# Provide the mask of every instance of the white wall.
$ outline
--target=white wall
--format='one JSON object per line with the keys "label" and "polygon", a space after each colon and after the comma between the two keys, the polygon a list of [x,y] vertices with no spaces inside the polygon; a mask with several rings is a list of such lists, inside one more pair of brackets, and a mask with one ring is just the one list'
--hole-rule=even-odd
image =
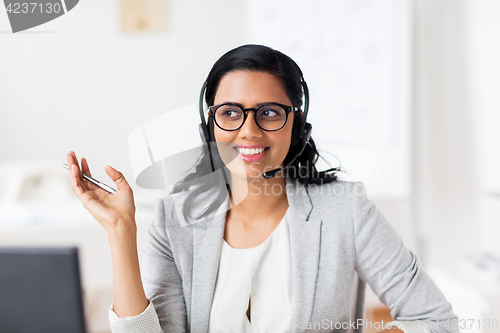
{"label": "white wall", "polygon": [[499,192],[500,186],[500,133],[497,128],[500,123],[500,100],[498,96],[500,85],[500,41],[497,36],[500,29],[500,2],[495,0],[421,0],[416,2],[415,50],[414,131],[414,177],[415,195],[414,206],[416,225],[427,245],[426,258],[431,262],[440,265],[459,259],[464,255],[484,250],[500,254],[497,236],[500,232],[500,198],[486,195],[490,190]]}
{"label": "white wall", "polygon": [[415,36],[414,93],[414,201],[416,224],[427,246],[426,259],[431,262],[442,265],[460,257],[467,252],[474,251],[480,242],[478,229],[476,163],[474,159],[473,140],[474,135],[471,123],[474,117],[470,102],[470,88],[467,75],[469,63],[466,53],[468,46],[465,40],[465,13],[462,1],[452,0],[422,0],[416,2]]}
{"label": "white wall", "polygon": [[[498,239],[500,232],[500,136],[499,128],[500,124],[500,40],[497,35],[500,30],[500,22],[498,18],[500,14],[500,2],[495,0],[466,0],[464,9],[467,14],[466,25],[466,38],[468,45],[467,52],[470,62],[468,77],[471,97],[470,104],[474,117],[472,124],[475,133],[474,142],[474,159],[477,163],[477,173],[480,209],[482,249],[500,255],[500,245]],[[496,195],[491,195],[492,191]]]}

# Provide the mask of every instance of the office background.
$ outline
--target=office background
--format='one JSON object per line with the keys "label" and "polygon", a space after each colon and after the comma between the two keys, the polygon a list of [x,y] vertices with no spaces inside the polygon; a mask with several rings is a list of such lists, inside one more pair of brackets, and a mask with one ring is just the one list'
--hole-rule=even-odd
{"label": "office background", "polygon": [[[142,123],[165,112],[196,102],[201,85],[214,62],[226,51],[242,44],[253,42],[258,31],[252,24],[266,20],[252,20],[248,13],[257,7],[249,1],[231,1],[167,0],[165,4],[165,26],[163,30],[130,32],[121,28],[121,1],[94,2],[82,1],[72,11],[56,20],[22,33],[11,34],[6,12],[0,11],[0,244],[75,244],[81,245],[84,283],[87,294],[91,329],[95,332],[106,332],[106,306],[111,298],[111,268],[105,232],[76,202],[67,186],[65,170],[60,165],[69,149],[87,158],[95,177],[104,181],[108,179],[103,169],[107,163],[124,172],[129,182],[133,182],[127,143],[128,134]],[[500,2],[492,0],[409,0],[407,64],[408,75],[404,84],[408,91],[407,110],[395,115],[407,115],[408,123],[394,122],[395,126],[406,126],[402,132],[408,138],[403,151],[394,152],[405,174],[394,182],[405,182],[404,190],[391,192],[377,187],[362,170],[370,166],[346,163],[356,178],[367,182],[368,194],[449,298],[459,315],[469,318],[500,318],[500,263],[490,260],[483,269],[477,268],[477,262],[487,260],[479,255],[500,256],[497,236],[500,232],[500,135],[497,128],[500,123],[500,101],[497,96],[500,85],[500,43],[498,39]],[[163,192],[134,187],[138,204],[138,219],[141,247],[151,216],[151,205]],[[396,6],[397,0],[380,0],[377,6]],[[279,33],[290,40],[293,29],[284,28]],[[378,306],[375,297],[368,295],[368,306]],[[356,0],[356,7],[368,6],[368,0]],[[328,150],[343,160],[340,148]],[[324,29],[325,36],[336,33]],[[311,105],[311,114],[318,112]]]}

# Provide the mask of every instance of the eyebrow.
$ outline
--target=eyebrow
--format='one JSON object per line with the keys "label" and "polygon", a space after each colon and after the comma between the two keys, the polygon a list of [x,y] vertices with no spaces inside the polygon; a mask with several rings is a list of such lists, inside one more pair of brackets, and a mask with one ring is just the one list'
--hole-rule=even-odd
{"label": "eyebrow", "polygon": [[265,104],[273,103],[276,104],[282,104],[284,103],[280,103],[273,101],[268,101],[270,102],[259,103],[257,104],[257,108]]}
{"label": "eyebrow", "polygon": [[[265,104],[273,103],[276,104],[282,104],[284,103],[280,103],[275,101],[269,101],[265,102],[262,102],[257,104],[256,107],[257,108]],[[236,104],[243,106],[242,104],[237,102],[226,101],[222,103],[218,103],[221,104],[229,103]]]}

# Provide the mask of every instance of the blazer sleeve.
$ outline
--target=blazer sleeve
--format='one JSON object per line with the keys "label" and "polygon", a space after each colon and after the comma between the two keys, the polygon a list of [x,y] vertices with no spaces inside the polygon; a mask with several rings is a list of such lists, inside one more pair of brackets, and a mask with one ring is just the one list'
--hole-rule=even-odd
{"label": "blazer sleeve", "polygon": [[160,333],[162,332],[155,309],[150,301],[148,307],[140,314],[136,316],[130,317],[119,317],[114,311],[113,303],[110,307],[108,311],[108,316],[111,329],[111,333],[136,333],[140,332],[149,333]]}
{"label": "blazer sleeve", "polygon": [[458,333],[458,317],[453,313],[451,304],[446,300],[443,294],[419,264],[418,260],[414,253],[407,249],[399,236],[387,220],[367,197],[365,185],[361,182],[356,182],[353,186],[352,197],[354,230],[355,236],[356,270],[361,279],[368,283],[380,300],[390,308],[391,314],[395,321],[388,323],[387,327],[396,326],[405,332]]}
{"label": "blazer sleeve", "polygon": [[149,333],[172,332],[186,332],[187,323],[186,310],[181,279],[175,263],[166,230],[165,202],[161,199],[155,204],[155,217],[149,229],[148,239],[143,251],[141,266],[142,281],[146,296],[149,300],[149,304],[145,311],[137,316],[121,318],[116,315],[112,304],[108,312],[110,325],[113,333]]}
{"label": "blazer sleeve", "polygon": [[161,199],[155,204],[155,217],[149,231],[149,236],[143,251],[142,262],[142,279],[145,292],[147,297],[153,304],[157,314],[163,332],[187,332],[187,315],[181,276],[178,271],[172,250],[167,233],[167,224],[168,220],[172,216],[166,216],[165,201]]}

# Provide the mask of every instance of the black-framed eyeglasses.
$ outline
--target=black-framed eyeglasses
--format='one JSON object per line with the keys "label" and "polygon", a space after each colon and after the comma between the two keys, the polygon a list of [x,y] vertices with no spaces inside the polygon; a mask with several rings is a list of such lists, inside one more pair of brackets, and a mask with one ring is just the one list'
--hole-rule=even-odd
{"label": "black-framed eyeglasses", "polygon": [[235,131],[242,127],[247,118],[247,111],[254,111],[254,119],[259,128],[265,131],[276,131],[280,129],[285,125],[290,112],[302,111],[297,107],[284,105],[282,104],[270,102],[271,103],[265,103],[255,108],[244,108],[241,104],[235,103],[224,103],[208,107],[209,115],[213,116],[217,126],[223,130],[230,131]]}

